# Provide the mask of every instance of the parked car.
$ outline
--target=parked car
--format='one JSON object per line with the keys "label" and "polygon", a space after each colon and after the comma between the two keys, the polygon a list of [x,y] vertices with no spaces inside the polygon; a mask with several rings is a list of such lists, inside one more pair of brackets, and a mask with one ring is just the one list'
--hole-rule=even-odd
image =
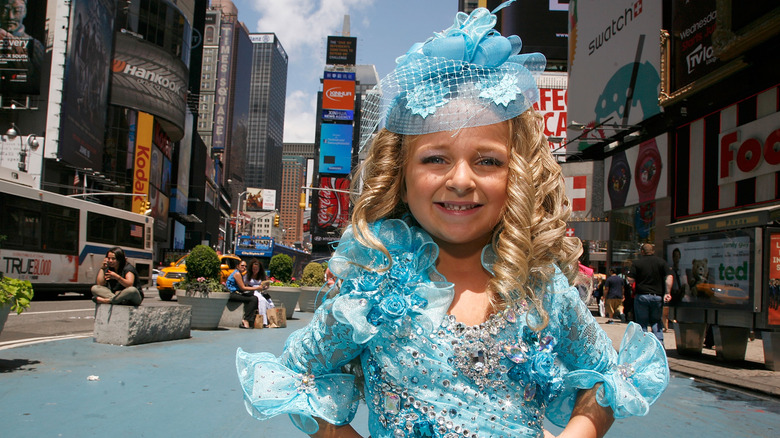
{"label": "parked car", "polygon": [[156,285],[156,282],[157,278],[162,272],[160,269],[154,268],[152,269],[151,282],[152,284]]}
{"label": "parked car", "polygon": [[[156,280],[157,287],[160,299],[166,301],[170,301],[175,294],[176,284],[183,280],[186,275],[186,262],[187,254],[168,267],[162,269]],[[221,282],[225,283],[228,277],[238,266],[241,261],[240,257],[231,254],[219,255],[221,266]]]}

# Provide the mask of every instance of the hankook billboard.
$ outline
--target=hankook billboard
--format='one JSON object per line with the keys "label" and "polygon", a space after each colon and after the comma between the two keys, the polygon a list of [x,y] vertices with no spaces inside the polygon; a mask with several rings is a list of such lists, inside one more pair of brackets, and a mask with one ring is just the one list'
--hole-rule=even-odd
{"label": "hankook billboard", "polygon": [[135,109],[149,113],[168,122],[165,127],[172,141],[178,141],[183,135],[186,107],[186,99],[188,79],[188,71],[183,62],[171,56],[165,51],[157,46],[130,35],[121,33],[116,35],[115,49],[112,70],[111,104]]}

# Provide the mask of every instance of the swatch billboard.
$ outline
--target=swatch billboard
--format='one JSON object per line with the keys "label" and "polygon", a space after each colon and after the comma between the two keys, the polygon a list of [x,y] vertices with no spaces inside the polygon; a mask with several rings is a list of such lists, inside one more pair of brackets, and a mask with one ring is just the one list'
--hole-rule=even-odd
{"label": "swatch billboard", "polygon": [[612,136],[615,130],[622,130],[638,124],[660,113],[661,109],[658,102],[661,82],[660,73],[660,30],[662,26],[662,3],[638,0],[572,0],[569,4],[570,21],[568,71],[568,122],[570,127],[567,137],[578,140],[569,142],[566,153],[575,154]]}

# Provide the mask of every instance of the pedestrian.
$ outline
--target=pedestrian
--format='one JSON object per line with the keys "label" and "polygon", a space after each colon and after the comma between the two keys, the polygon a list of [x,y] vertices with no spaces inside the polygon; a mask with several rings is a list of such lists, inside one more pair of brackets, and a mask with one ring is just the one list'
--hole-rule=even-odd
{"label": "pedestrian", "polygon": [[633,261],[631,270],[627,274],[629,283],[633,283],[635,287],[634,310],[637,323],[646,331],[649,327],[658,339],[663,342],[662,310],[664,302],[668,302],[671,298],[671,291],[673,279],[671,270],[665,260],[654,255],[654,246],[648,242],[641,246],[641,257]]}
{"label": "pedestrian", "polygon": [[623,314],[624,291],[625,281],[624,279],[617,275],[616,270],[612,268],[609,271],[609,275],[605,281],[604,289],[606,289],[605,295],[606,301],[606,315],[612,320],[619,320],[623,321],[625,318]]}
{"label": "pedestrian", "polygon": [[263,327],[268,327],[268,320],[267,313],[268,309],[275,308],[274,304],[269,293],[266,291],[270,285],[271,281],[267,279],[264,266],[259,259],[251,259],[248,263],[248,267],[243,278],[245,285],[254,290],[253,294],[258,299],[258,315],[262,316],[263,321],[262,323]]}
{"label": "pedestrian", "polygon": [[[488,436],[541,437],[545,414],[572,436],[603,436],[615,418],[644,414],[669,382],[664,347],[653,337],[630,325],[620,357],[573,286],[582,249],[577,239],[564,236],[570,213],[560,166],[551,154],[539,114],[531,107],[539,95],[532,72],[543,71],[544,58],[538,54],[519,55],[520,38],[505,38],[492,29],[497,18],[483,7],[469,14],[459,13],[453,26],[412,49],[397,61],[396,70],[379,83],[377,93],[387,99],[385,127],[378,132],[359,172],[362,190],[353,208],[351,224],[342,235],[328,268],[341,280],[339,295],[322,303],[309,325],[291,335],[282,354],[237,352],[237,367],[248,411],[260,420],[288,412],[297,428],[313,436],[358,437],[351,425],[361,394],[368,407],[369,431],[373,438],[403,437]],[[356,373],[342,373],[345,365]]]}
{"label": "pedestrian", "polygon": [[[676,306],[682,299],[685,294],[685,288],[687,288],[687,279],[684,281],[682,277],[686,275],[680,271],[681,269],[679,265],[681,258],[681,252],[679,248],[675,248],[672,252],[672,264],[671,268],[673,279],[671,290],[671,299],[667,302],[664,303],[663,313],[662,316],[664,331],[667,331],[669,327],[669,320],[670,308]],[[676,319],[671,321],[676,323]]]}
{"label": "pedestrian", "polygon": [[91,291],[95,303],[103,304],[140,305],[144,297],[139,287],[140,283],[137,271],[133,265],[128,263],[123,249],[119,247],[114,247],[108,250],[96,278],[96,284],[92,286]]}

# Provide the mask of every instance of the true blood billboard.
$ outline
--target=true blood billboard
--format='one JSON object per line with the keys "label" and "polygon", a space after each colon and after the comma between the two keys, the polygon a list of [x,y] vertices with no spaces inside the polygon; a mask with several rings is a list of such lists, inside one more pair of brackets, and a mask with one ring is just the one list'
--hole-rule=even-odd
{"label": "true blood billboard", "polygon": [[322,190],[318,190],[318,202],[316,226],[314,232],[312,233],[314,242],[325,243],[338,240],[339,236],[339,230],[347,226],[349,218],[349,181],[347,178],[329,177],[321,177],[319,185]]}

